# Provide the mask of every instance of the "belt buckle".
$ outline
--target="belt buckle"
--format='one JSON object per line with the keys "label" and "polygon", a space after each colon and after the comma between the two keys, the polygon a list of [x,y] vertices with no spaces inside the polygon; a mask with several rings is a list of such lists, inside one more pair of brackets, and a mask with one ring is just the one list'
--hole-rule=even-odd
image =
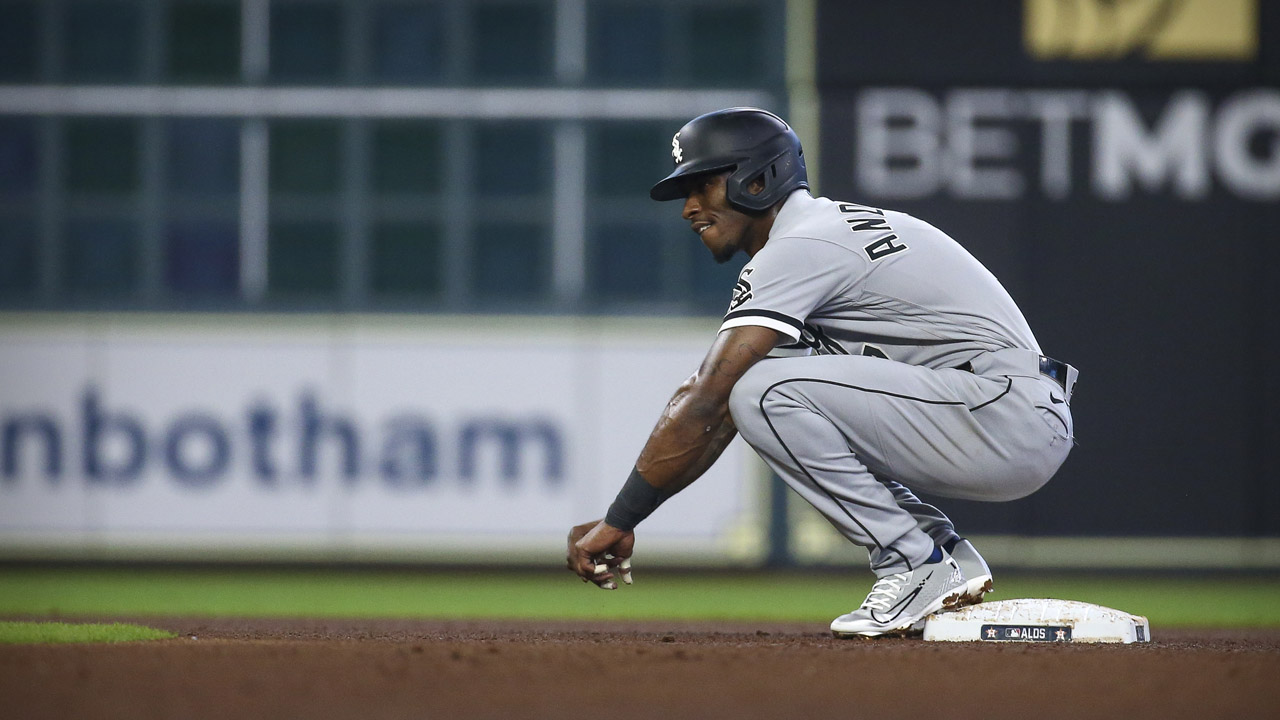
{"label": "belt buckle", "polygon": [[1062,389],[1065,395],[1067,391],[1066,385],[1067,381],[1067,368],[1066,364],[1048,357],[1041,355],[1039,359],[1039,372],[1043,375],[1055,381]]}

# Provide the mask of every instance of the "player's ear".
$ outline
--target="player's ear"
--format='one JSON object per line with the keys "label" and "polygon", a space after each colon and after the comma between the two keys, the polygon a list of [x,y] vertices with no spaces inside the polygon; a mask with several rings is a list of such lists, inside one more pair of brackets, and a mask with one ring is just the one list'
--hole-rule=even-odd
{"label": "player's ear", "polygon": [[757,195],[765,189],[764,173],[761,173],[751,180],[746,187],[747,192],[752,195]]}

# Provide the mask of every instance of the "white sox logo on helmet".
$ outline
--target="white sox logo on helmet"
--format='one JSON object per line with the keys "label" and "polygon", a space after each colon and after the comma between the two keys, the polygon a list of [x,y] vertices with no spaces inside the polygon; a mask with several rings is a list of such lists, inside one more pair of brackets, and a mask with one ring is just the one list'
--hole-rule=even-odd
{"label": "white sox logo on helmet", "polygon": [[680,133],[678,132],[673,136],[672,143],[672,151],[671,153],[674,160],[677,164],[683,161],[683,153],[680,145],[679,138]]}

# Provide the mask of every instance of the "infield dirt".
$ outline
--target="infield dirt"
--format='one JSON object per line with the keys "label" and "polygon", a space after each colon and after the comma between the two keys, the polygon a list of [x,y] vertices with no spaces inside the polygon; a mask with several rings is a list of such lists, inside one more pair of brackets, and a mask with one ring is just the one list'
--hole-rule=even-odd
{"label": "infield dirt", "polygon": [[128,644],[0,647],[0,703],[3,717],[26,718],[677,718],[1273,718],[1280,717],[1280,630],[1198,631],[1153,629],[1154,642],[1130,645],[927,643],[917,639],[838,640],[817,625],[718,623],[483,622],[130,618],[82,618],[135,622],[179,632],[179,639]]}

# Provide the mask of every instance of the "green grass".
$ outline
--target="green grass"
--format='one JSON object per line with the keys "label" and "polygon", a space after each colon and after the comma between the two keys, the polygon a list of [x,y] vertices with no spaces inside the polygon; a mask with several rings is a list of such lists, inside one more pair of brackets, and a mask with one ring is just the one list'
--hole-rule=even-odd
{"label": "green grass", "polygon": [[0,622],[0,644],[98,643],[125,642],[171,638],[176,636],[172,632],[134,625],[118,623],[108,624],[77,624],[57,622]]}
{"label": "green grass", "polygon": [[[858,605],[870,586],[871,576],[864,571],[816,571],[812,573],[738,573],[636,572],[637,585],[608,592],[586,586],[568,574],[497,569],[486,573],[454,571],[385,571],[244,569],[68,568],[0,568],[0,616],[210,616],[407,618],[652,619],[689,620],[722,619],[824,622]],[[1084,576],[1038,575],[1000,575],[992,600],[1025,597],[1050,597],[1091,602],[1147,616],[1154,626],[1280,627],[1280,577]]]}

